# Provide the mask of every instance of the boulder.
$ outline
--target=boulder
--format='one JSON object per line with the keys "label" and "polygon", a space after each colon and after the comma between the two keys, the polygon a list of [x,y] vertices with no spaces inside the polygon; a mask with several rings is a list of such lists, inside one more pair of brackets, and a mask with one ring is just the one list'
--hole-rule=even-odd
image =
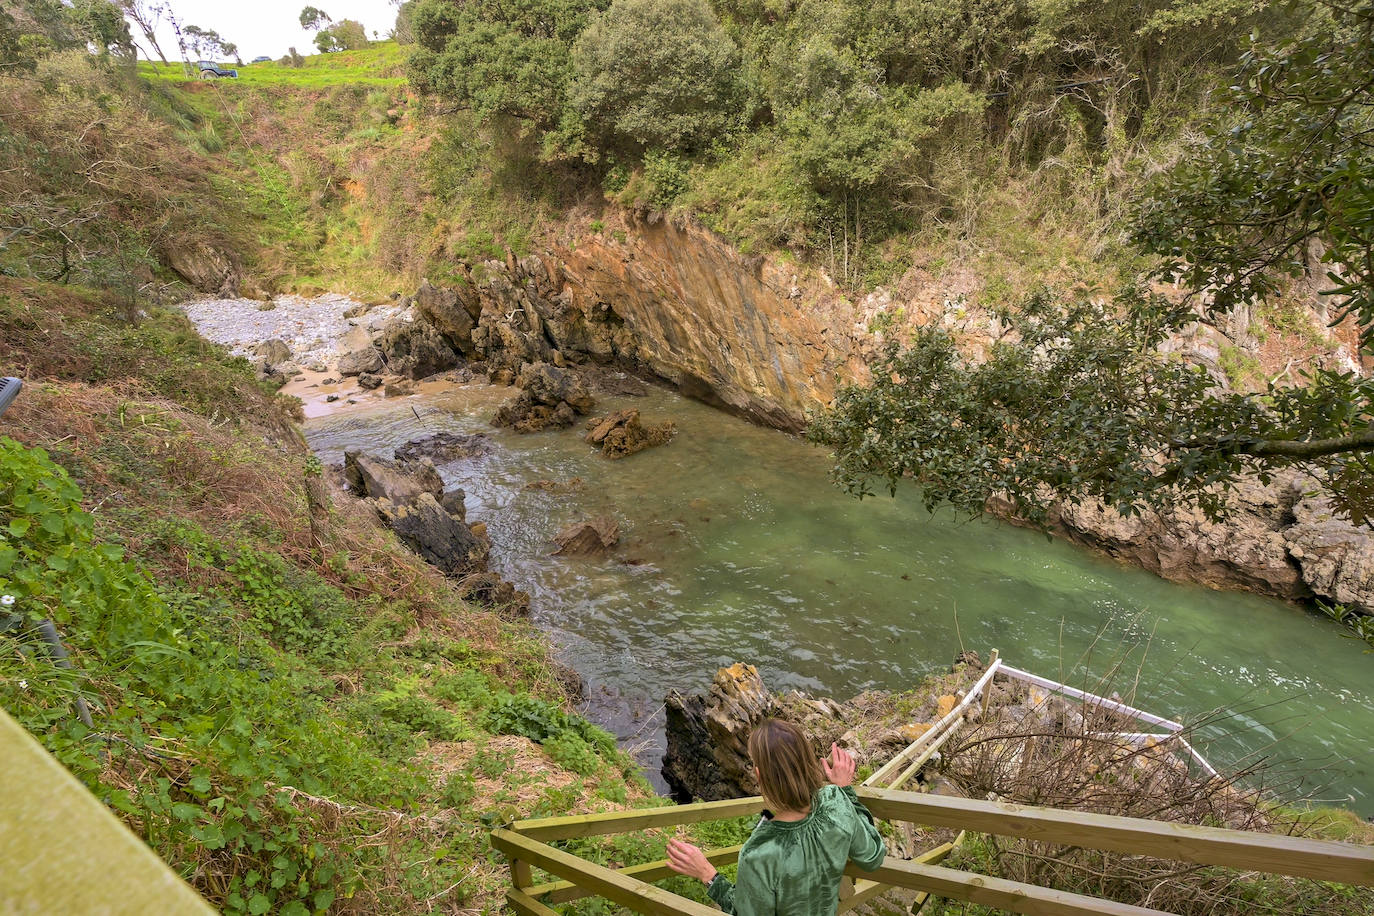
{"label": "boulder", "polygon": [[435,288],[425,279],[421,284],[414,298],[415,309],[444,339],[451,348],[470,358],[476,355],[477,351],[472,339],[472,334],[480,314],[480,303],[474,294],[465,295],[467,290],[452,288]]}
{"label": "boulder", "polygon": [[390,526],[409,548],[446,575],[458,577],[485,572],[489,545],[474,535],[470,529],[442,507],[432,492],[422,492],[413,502],[399,505],[386,499],[373,500],[380,519]]}
{"label": "boulder", "polygon": [[241,280],[241,269],[232,255],[214,245],[195,239],[169,242],[163,249],[164,258],[171,269],[197,290],[226,297],[238,297]]}
{"label": "boulder", "polygon": [[[460,521],[466,521],[465,490],[461,488],[454,488],[443,493],[440,499],[440,503],[443,508]],[[483,526],[481,534],[485,534],[485,526]]]}
{"label": "boulder", "polygon": [[358,383],[361,388],[365,390],[374,390],[378,388],[382,385],[382,380],[381,376],[377,374],[364,372],[358,375]]}
{"label": "boulder", "polygon": [[442,432],[433,435],[408,441],[394,450],[395,458],[399,461],[413,461],[423,458],[428,458],[437,464],[489,455],[495,449],[495,444],[491,438],[481,433],[470,434]]}
{"label": "boulder", "polygon": [[587,425],[589,431],[583,439],[590,444],[601,446],[604,457],[612,459],[619,459],[649,447],[664,444],[671,440],[675,433],[675,424],[669,421],[659,425],[647,427],[642,425],[638,409],[628,408],[591,421]]}
{"label": "boulder", "polygon": [[460,361],[459,356],[435,327],[423,320],[408,320],[398,316],[385,324],[377,338],[377,343],[392,372],[413,379],[423,378],[455,368]]}
{"label": "boulder", "polygon": [[351,490],[361,496],[383,499],[397,505],[409,503],[426,493],[436,498],[444,492],[443,482],[433,464],[427,459],[410,462],[397,462],[368,455],[358,450],[349,450],[345,452],[344,476]]}
{"label": "boulder", "polygon": [[605,554],[620,541],[618,524],[609,516],[598,516],[589,520],[570,524],[559,531],[553,538],[558,548],[554,551],[554,555],[588,555],[599,556]]}
{"label": "boulder", "polygon": [[340,356],[337,365],[338,372],[343,376],[356,376],[366,373],[372,374],[380,372],[384,365],[381,352],[375,347],[368,346]]}
{"label": "boulder", "polygon": [[292,353],[290,348],[283,340],[273,338],[258,344],[254,349],[253,354],[262,359],[267,367],[272,368],[287,362],[292,358]]}

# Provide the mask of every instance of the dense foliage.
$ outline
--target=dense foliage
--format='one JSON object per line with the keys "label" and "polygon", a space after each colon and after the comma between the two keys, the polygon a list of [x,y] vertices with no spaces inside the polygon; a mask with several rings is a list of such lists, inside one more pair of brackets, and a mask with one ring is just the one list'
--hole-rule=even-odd
{"label": "dense foliage", "polygon": [[1242,2],[987,3],[980,0],[805,0],[799,3],[614,0],[531,0],[518,4],[415,0],[403,13],[419,47],[409,67],[415,86],[477,113],[489,124],[511,118],[534,135],[546,161],[592,163],[604,189],[628,203],[686,206],[743,246],[786,246],[824,262],[834,276],[855,287],[903,268],[884,242],[948,219],[957,195],[1006,166],[1034,169],[1047,162],[1092,168],[1171,129],[1172,105],[1193,106],[1213,67],[1234,59],[1236,40],[1255,24],[1288,29],[1290,12]]}
{"label": "dense foliage", "polygon": [[1164,260],[1156,276],[1185,281],[1193,292],[1178,306],[1158,296],[1125,293],[1104,309],[1040,295],[1012,320],[1011,331],[978,365],[966,363],[945,331],[923,329],[906,352],[894,348],[877,366],[873,388],[847,388],[813,434],[836,447],[840,482],[862,495],[876,477],[895,489],[898,479],[914,477],[930,506],[946,504],[977,514],[991,497],[1006,497],[1018,512],[1042,522],[1052,500],[1097,497],[1127,513],[1181,499],[1196,500],[1213,516],[1223,511],[1225,491],[1248,469],[1265,477],[1277,468],[1298,465],[1319,475],[1357,522],[1374,516],[1374,381],[1334,369],[1315,370],[1298,387],[1275,383],[1254,397],[1222,391],[1198,368],[1185,366],[1160,347],[1166,337],[1196,318],[1214,317],[1275,291],[1275,271],[1301,277],[1316,246],[1338,318],[1353,313],[1367,353],[1374,333],[1374,81],[1374,7],[1331,8],[1313,35],[1273,47],[1257,44],[1245,55],[1231,91],[1232,105],[1195,154],[1184,157],[1157,182],[1138,223],[1137,240]]}

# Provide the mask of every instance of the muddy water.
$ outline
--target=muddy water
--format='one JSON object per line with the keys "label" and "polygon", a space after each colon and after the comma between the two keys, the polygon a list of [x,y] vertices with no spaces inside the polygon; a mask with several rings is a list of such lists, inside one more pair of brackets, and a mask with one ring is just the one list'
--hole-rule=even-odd
{"label": "muddy water", "polygon": [[[603,399],[600,407],[639,406],[648,420],[674,419],[680,432],[672,444],[617,462],[603,460],[575,430],[523,436],[488,427],[486,419],[510,390],[470,386],[426,391],[410,398],[353,404],[306,422],[307,437],[326,462],[339,461],[346,446],[388,455],[393,446],[436,431],[486,431],[502,446],[486,458],[440,467],[447,481],[466,489],[469,520],[485,520],[494,543],[494,566],[534,597],[533,615],[589,684],[589,713],[652,757],[662,740],[661,700],[670,688],[701,689],[718,666],[740,660],[758,664],[769,686],[846,697],[866,688],[901,689],[948,664],[961,645],[983,652],[995,646],[1011,664],[1082,686],[1127,651],[1130,670],[1116,682],[1146,708],[1184,720],[1222,709],[1226,720],[1207,729],[1202,751],[1220,764],[1264,754],[1317,774],[1318,795],[1374,815],[1374,660],[1329,622],[1276,601],[1173,584],[1006,524],[928,516],[912,498],[853,501],[830,486],[825,453],[783,433],[761,429],[659,390],[643,398]],[[550,557],[550,537],[563,524],[601,513],[613,514],[622,525],[622,544],[610,559]]]}

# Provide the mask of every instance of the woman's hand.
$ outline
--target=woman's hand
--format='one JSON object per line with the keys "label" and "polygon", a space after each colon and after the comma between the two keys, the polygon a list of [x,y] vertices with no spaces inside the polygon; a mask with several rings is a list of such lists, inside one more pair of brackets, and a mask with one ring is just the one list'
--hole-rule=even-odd
{"label": "woman's hand", "polygon": [[856,768],[856,763],[854,755],[847,751],[842,749],[836,744],[832,743],[831,756],[822,762],[826,775],[830,782],[839,787],[844,787],[852,784]]}
{"label": "woman's hand", "polygon": [[677,873],[695,877],[708,884],[713,880],[717,872],[716,868],[708,861],[700,848],[692,844],[674,838],[669,840],[667,847],[669,867]]}

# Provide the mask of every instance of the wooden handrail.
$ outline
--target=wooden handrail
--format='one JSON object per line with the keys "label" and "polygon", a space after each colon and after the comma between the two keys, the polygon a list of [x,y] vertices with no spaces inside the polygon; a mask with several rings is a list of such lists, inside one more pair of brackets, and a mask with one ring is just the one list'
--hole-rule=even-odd
{"label": "wooden handrail", "polygon": [[656,916],[718,916],[719,911],[603,866],[585,860],[509,829],[499,828],[491,832],[491,844],[510,859],[529,863],[562,878],[572,881],[596,894],[635,911]]}
{"label": "wooden handrail", "polygon": [[[837,911],[837,916],[855,908],[873,897],[890,890],[892,886],[879,881],[860,878],[855,882],[852,895],[840,899]],[[965,835],[961,832],[954,841],[941,844],[917,856],[912,861],[919,864],[940,864],[956,848],[962,844]],[[915,913],[925,902],[928,893],[923,890],[911,904],[911,912]],[[870,879],[872,873],[867,873]]]}
{"label": "wooden handrail", "polygon": [[[565,880],[527,887],[525,891],[529,896],[550,903],[561,903],[576,900],[591,895],[590,891],[577,886],[574,882]],[[619,869],[620,874],[650,883],[669,877],[674,874],[665,859]],[[706,859],[716,867],[733,864],[737,861],[742,845],[703,851]]]}
{"label": "wooden handrail", "polygon": [[1374,885],[1374,848],[1298,837],[1206,827],[1083,812],[940,796],[910,792],[860,787],[856,792],[875,817],[920,823],[1209,865],[1215,865],[1353,884]]}
{"label": "wooden handrail", "polygon": [[545,841],[604,835],[760,814],[764,808],[764,801],[760,796],[736,799],[615,812],[516,821],[509,828],[529,838]]}
{"label": "wooden handrail", "polygon": [[1031,916],[1169,916],[1161,911],[967,872],[888,857],[875,871],[865,872],[851,865],[846,870],[847,875],[868,877],[888,885],[910,888]]}

